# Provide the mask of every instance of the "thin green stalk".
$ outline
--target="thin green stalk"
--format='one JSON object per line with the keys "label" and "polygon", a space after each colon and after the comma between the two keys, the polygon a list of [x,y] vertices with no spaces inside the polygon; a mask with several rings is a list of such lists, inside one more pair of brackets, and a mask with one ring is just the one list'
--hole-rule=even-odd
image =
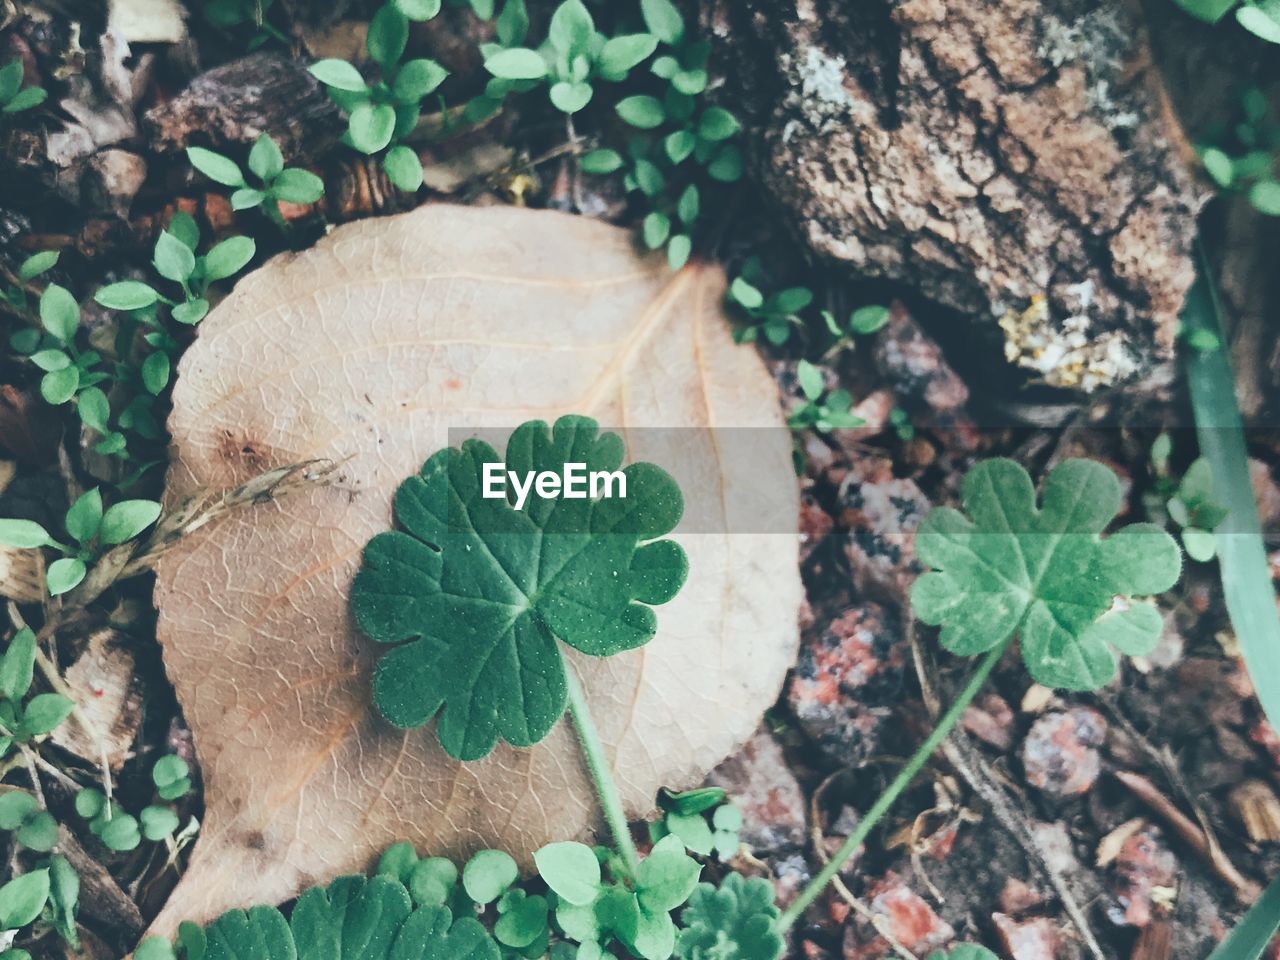
{"label": "thin green stalk", "polygon": [[1280,729],[1280,618],[1249,472],[1246,442],[1227,347],[1220,326],[1212,282],[1202,256],[1198,276],[1184,307],[1182,319],[1185,330],[1205,330],[1218,337],[1219,347],[1203,351],[1187,348],[1186,370],[1200,451],[1212,468],[1214,497],[1229,511],[1215,533],[1225,603],[1246,666],[1261,705],[1273,727]]}
{"label": "thin green stalk", "polygon": [[634,876],[640,862],[638,853],[631,836],[628,819],[613,779],[603,745],[590,715],[584,692],[572,664],[565,661],[565,672],[567,682],[569,711],[579,738],[605,819],[613,835],[617,850],[630,873]]}
{"label": "thin green stalk", "polygon": [[1268,887],[1245,915],[1212,952],[1208,960],[1254,960],[1260,956],[1280,926],[1280,878],[1276,878]]}
{"label": "thin green stalk", "polygon": [[797,897],[779,917],[778,930],[785,931],[793,925],[853,856],[874,827],[909,785],[933,753],[957,725],[964,711],[985,683],[1011,641],[1007,640],[986,654],[956,699],[941,717],[935,728],[901,769],[885,792],[881,794],[837,852],[820,872],[810,880]]}

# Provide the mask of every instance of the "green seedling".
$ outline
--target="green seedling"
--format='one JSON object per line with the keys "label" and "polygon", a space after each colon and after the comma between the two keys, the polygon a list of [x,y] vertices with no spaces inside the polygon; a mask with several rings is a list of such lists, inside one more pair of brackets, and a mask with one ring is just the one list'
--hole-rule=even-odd
{"label": "green seedling", "polygon": [[124,500],[104,509],[100,489],[94,488],[80,496],[65,513],[64,524],[70,544],[54,539],[42,525],[30,520],[0,519],[0,543],[13,547],[30,549],[51,548],[64,554],[48,566],[46,576],[47,584],[51,597],[66,593],[83,582],[91,564],[109,548],[123,544],[137,537],[159,518],[160,504],[150,500]]}
{"label": "green seedling", "polygon": [[187,147],[187,156],[194,167],[215,182],[234,188],[230,200],[233,210],[260,208],[273,223],[282,228],[288,226],[279,208],[279,201],[297,204],[307,204],[317,202],[324,195],[324,183],[317,175],[300,168],[286,167],[278,146],[268,135],[262,134],[250,150],[247,162],[249,172],[257,181],[257,186],[251,186],[237,163],[226,156],[201,147]]}
{"label": "green seedling", "polygon": [[383,154],[382,166],[389,180],[401,191],[414,192],[421,186],[423,173],[417,153],[400,141],[414,130],[420,118],[422,100],[438,88],[449,73],[434,60],[419,58],[400,63],[407,45],[409,22],[431,19],[439,10],[439,1],[400,0],[379,8],[369,25],[366,43],[367,53],[380,69],[382,79],[369,86],[355,66],[341,59],[323,59],[310,66],[310,72],[327,87],[331,97],[348,115],[348,127],[343,139],[348,145],[366,155]]}
{"label": "green seedling", "polygon": [[0,931],[16,930],[34,921],[45,907],[50,895],[50,871],[46,869],[36,869],[23,874],[0,886]]}
{"label": "green seedling", "polygon": [[[19,266],[17,273],[18,283],[4,288],[0,290],[0,297],[18,313],[29,314],[30,304],[26,287],[29,282],[51,270],[57,264],[60,255],[58,251],[40,251],[25,258]],[[33,352],[40,337],[39,330],[32,328],[17,331],[11,337],[10,342],[15,352],[26,354]]]}
{"label": "green seedling", "polygon": [[660,820],[649,825],[650,840],[655,843],[669,835],[677,836],[689,852],[705,856],[715,855],[722,860],[730,860],[740,849],[738,833],[742,825],[742,814],[721,788],[707,787],[676,794],[665,790],[659,794],[658,803],[663,815]]}
{"label": "green seedling", "polygon": [[593,18],[582,0],[563,0],[550,19],[547,38],[536,49],[525,46],[529,24],[524,0],[508,0],[496,24],[498,42],[481,46],[486,69],[492,76],[483,97],[468,107],[472,119],[495,112],[509,93],[524,91],[545,83],[552,106],[568,115],[576,114],[592,100],[597,82],[622,82],[631,71],[654,53],[658,39],[649,33],[626,34],[608,38],[596,30]]}
{"label": "green seedling", "polygon": [[14,789],[0,795],[0,830],[14,832],[16,842],[34,851],[49,852],[58,842],[58,824],[51,814],[40,808],[37,799],[25,790]]}
{"label": "green seedling", "polygon": [[48,97],[47,91],[37,86],[23,86],[24,68],[22,60],[13,60],[0,69],[0,114],[11,115],[32,109],[43,103]]}
{"label": "green seedling", "polygon": [[[68,698],[56,693],[41,693],[27,699],[33,680],[36,655],[36,637],[28,627],[16,632],[0,661],[0,740],[0,757],[7,755],[15,745],[23,747],[50,733],[69,716],[75,704]],[[8,803],[24,806],[25,801],[15,800]],[[35,830],[37,837],[43,834],[38,823]]]}
{"label": "green seedling", "polygon": [[1217,553],[1217,540],[1213,531],[1227,518],[1228,510],[1214,498],[1212,468],[1204,457],[1194,460],[1178,482],[1170,475],[1169,462],[1171,451],[1171,440],[1168,434],[1161,434],[1152,445],[1151,462],[1156,481],[1155,488],[1146,500],[1148,511],[1154,516],[1166,515],[1179,529],[1183,548],[1188,556],[1199,562],[1211,561]]}
{"label": "green seedling", "polygon": [[251,31],[246,48],[252,52],[271,40],[288,46],[289,39],[267,19],[275,0],[207,0],[203,7],[203,15],[208,22],[224,30],[236,32],[250,27]]}
{"label": "green seedling", "polygon": [[[1280,162],[1280,125],[1269,119],[1270,107],[1263,91],[1255,86],[1246,90],[1241,98],[1241,119],[1237,122],[1211,126],[1197,149],[1205,171],[1220,189],[1227,193],[1245,196],[1254,209],[1265,215],[1280,216],[1280,180],[1277,176],[1277,166]],[[1200,329],[1201,336],[1210,331]]]}
{"label": "green seedling", "polygon": [[747,322],[735,328],[733,337],[739,342],[754,342],[761,338],[776,346],[786,343],[794,330],[804,325],[799,313],[812,303],[814,296],[809,288],[797,286],[769,292],[770,284],[759,257],[752,256],[745,261],[740,274],[730,283],[727,296],[731,306],[746,315]]}
{"label": "green seedling", "polygon": [[862,426],[866,421],[851,412],[852,398],[848,390],[840,388],[827,392],[821,371],[807,360],[800,360],[797,367],[796,376],[806,402],[795,410],[788,418],[788,424],[794,430],[815,429],[821,432]]}

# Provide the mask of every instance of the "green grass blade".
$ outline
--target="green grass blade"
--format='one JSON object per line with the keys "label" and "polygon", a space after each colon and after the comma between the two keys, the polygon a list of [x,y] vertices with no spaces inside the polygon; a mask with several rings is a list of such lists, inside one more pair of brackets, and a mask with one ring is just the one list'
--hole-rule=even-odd
{"label": "green grass blade", "polygon": [[1257,960],[1280,926],[1280,876],[1272,882],[1240,921],[1213,951],[1208,960]]}
{"label": "green grass blade", "polygon": [[1207,274],[1202,269],[1187,299],[1182,316],[1185,330],[1203,329],[1216,335],[1221,345],[1217,349],[1198,351],[1188,348],[1186,368],[1201,455],[1209,461],[1213,472],[1214,498],[1229,510],[1227,517],[1215,531],[1225,602],[1247,670],[1269,722],[1280,731],[1280,620],[1249,471],[1243,424],[1237,401],[1228,353],[1218,320],[1217,307]]}

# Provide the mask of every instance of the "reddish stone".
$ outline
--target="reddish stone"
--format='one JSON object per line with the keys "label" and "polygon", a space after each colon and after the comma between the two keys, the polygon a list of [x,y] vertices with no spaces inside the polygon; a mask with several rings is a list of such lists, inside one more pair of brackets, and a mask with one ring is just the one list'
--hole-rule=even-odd
{"label": "reddish stone", "polygon": [[1022,755],[1026,781],[1051,796],[1078,796],[1089,790],[1100,772],[1100,759],[1097,748],[1105,739],[1107,725],[1101,714],[1090,708],[1077,706],[1067,710],[1047,713],[1035,721],[1023,743]]}
{"label": "reddish stone", "polygon": [[806,493],[801,497],[799,526],[800,532],[800,558],[803,563],[818,545],[829,535],[834,525],[834,519],[813,499],[812,495]]}
{"label": "reddish stone", "polygon": [[1119,926],[1146,927],[1157,912],[1157,888],[1174,889],[1177,885],[1177,860],[1164,844],[1158,827],[1150,826],[1126,839],[1111,866],[1111,876],[1109,881],[1110,901],[1107,907],[1107,917]]}
{"label": "reddish stone", "polygon": [[847,608],[815,636],[811,636],[803,643],[788,693],[788,703],[804,731],[834,759],[845,766],[862,767],[880,750],[881,730],[891,717],[891,707],[900,700],[907,658],[906,644],[893,613],[877,604],[870,602]]}
{"label": "reddish stone", "polygon": [[1043,917],[1018,922],[1002,913],[994,913],[992,918],[1001,946],[1001,952],[1009,960],[1054,960],[1060,941],[1057,929],[1052,921]]}
{"label": "reddish stone", "polygon": [[803,846],[805,839],[806,814],[804,797],[777,741],[763,728],[751,738],[737,755],[724,762],[709,775],[707,783],[726,789],[741,813],[744,821],[738,835],[741,840],[759,854]]}
{"label": "reddish stone", "polygon": [[[869,889],[864,899],[873,914],[883,918],[889,934],[910,951],[922,955],[933,949],[942,947],[955,938],[955,931],[920,897],[891,871]],[[844,955],[847,960],[875,960],[892,955],[892,947],[866,919],[860,918],[846,928]]]}
{"label": "reddish stone", "polygon": [[852,464],[838,492],[838,516],[840,524],[848,530],[845,549],[855,587],[862,593],[870,592],[896,598],[904,595],[921,569],[915,555],[914,532],[932,505],[913,480],[894,477],[892,461],[876,457],[862,457]]}
{"label": "reddish stone", "polygon": [[1042,905],[1044,901],[1044,897],[1042,893],[1030,884],[1016,877],[1010,877],[998,897],[998,905],[1003,913],[1011,915],[1019,915]]}
{"label": "reddish stone", "polygon": [[981,697],[964,712],[961,722],[963,728],[978,739],[1003,752],[1012,748],[1012,727],[1015,717],[1007,702],[996,693],[988,693]]}

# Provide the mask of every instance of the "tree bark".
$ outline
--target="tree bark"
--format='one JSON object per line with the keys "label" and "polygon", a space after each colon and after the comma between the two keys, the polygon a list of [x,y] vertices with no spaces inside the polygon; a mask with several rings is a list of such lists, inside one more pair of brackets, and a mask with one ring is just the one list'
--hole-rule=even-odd
{"label": "tree bark", "polygon": [[790,223],[816,253],[861,273],[903,281],[939,303],[970,315],[1004,357],[1050,385],[1088,390],[1139,375],[1151,377],[1172,354],[1177,315],[1193,275],[1190,253],[1196,215],[1206,195],[1184,165],[1188,152],[1153,74],[1144,34],[1116,4],[1064,0],[717,0],[710,26],[725,40],[756,137],[753,164]]}

